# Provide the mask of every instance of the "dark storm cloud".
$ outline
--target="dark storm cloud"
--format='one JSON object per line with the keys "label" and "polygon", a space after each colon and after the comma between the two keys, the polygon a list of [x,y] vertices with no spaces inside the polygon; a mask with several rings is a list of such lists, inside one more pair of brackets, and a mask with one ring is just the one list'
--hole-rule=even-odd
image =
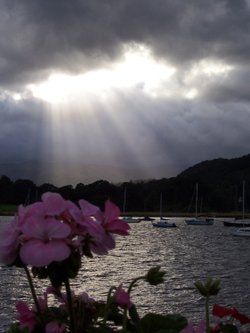
{"label": "dark storm cloud", "polygon": [[[49,179],[48,171],[53,166],[56,170],[56,182],[60,183],[81,181],[95,178],[120,179],[171,176],[194,164],[206,159],[236,157],[249,153],[250,93],[249,85],[250,33],[250,1],[237,0],[152,0],[21,0],[2,0],[0,6],[0,173],[42,180]],[[161,95],[154,98],[146,94],[143,82],[125,91],[119,87],[113,90],[114,101],[105,106],[98,100],[92,102],[91,118],[84,110],[87,106],[81,107],[82,119],[77,116],[73,105],[69,107],[71,117],[55,121],[57,128],[52,127],[55,117],[48,104],[36,101],[25,89],[26,84],[46,80],[52,72],[59,72],[79,74],[92,69],[106,68],[122,55],[126,44],[143,44],[149,47],[154,58],[176,68],[176,73],[163,87],[163,92],[169,92],[169,96]],[[230,66],[229,71],[207,74],[199,68],[203,60],[222,66]],[[192,100],[186,99],[190,89],[198,89],[197,96]],[[22,94],[25,90],[25,100],[13,100],[13,92]],[[43,177],[38,178],[37,169],[43,165]],[[86,168],[86,162],[92,171],[91,176]],[[62,168],[60,162],[64,157],[66,161]],[[198,68],[196,75],[190,75]],[[205,64],[205,70],[210,66]],[[68,179],[65,173],[68,169]]]}
{"label": "dark storm cloud", "polygon": [[1,2],[1,42],[0,77],[2,82],[15,84],[16,79],[24,81],[46,73],[51,69],[60,69],[72,71],[77,71],[97,66],[106,62],[120,54],[122,44],[131,42],[146,43],[152,48],[156,56],[162,57],[176,64],[190,63],[208,56],[227,60],[232,63],[248,63],[249,53],[250,12],[246,2],[242,1],[200,1],[140,0],[135,1],[129,0],[118,1],[112,0],[102,0],[74,1],[62,0],[46,1],[42,0],[30,1],[6,0]]}

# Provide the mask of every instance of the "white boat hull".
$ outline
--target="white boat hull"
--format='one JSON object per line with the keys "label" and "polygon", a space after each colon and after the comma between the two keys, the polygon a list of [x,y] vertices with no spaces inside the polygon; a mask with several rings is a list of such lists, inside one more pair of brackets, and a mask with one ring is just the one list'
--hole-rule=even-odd
{"label": "white boat hull", "polygon": [[127,223],[138,223],[142,221],[138,218],[130,217],[121,217],[123,218],[121,219]]}
{"label": "white boat hull", "polygon": [[186,219],[185,222],[187,225],[212,225],[214,224],[214,220],[211,218],[189,218],[191,219]]}
{"label": "white boat hull", "polygon": [[169,222],[166,220],[162,220],[154,222],[152,224],[153,227],[160,228],[173,228],[177,227],[175,223]]}
{"label": "white boat hull", "polygon": [[244,228],[239,228],[233,231],[232,234],[233,236],[244,237],[250,237],[250,228],[248,227]]}
{"label": "white boat hull", "polygon": [[250,220],[248,219],[237,219],[233,221],[223,221],[224,226],[229,227],[240,227],[238,228],[245,227],[250,227]]}

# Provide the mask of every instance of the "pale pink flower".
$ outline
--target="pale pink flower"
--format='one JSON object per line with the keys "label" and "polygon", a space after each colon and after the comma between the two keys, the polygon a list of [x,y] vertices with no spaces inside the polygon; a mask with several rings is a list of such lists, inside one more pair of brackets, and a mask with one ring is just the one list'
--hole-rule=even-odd
{"label": "pale pink flower", "polygon": [[101,213],[100,208],[94,205],[83,199],[79,200],[79,205],[81,209],[82,213],[84,217],[94,217],[98,220],[100,219],[102,214]]}
{"label": "pale pink flower", "polygon": [[66,209],[67,207],[67,203],[61,195],[57,193],[47,192],[42,195],[42,200],[46,214],[53,216],[62,214]]}
{"label": "pale pink flower", "polygon": [[80,200],[79,203],[81,206],[81,210],[75,209],[70,210],[70,212],[75,221],[78,226],[78,228],[75,227],[75,232],[77,232],[79,242],[82,247],[86,247],[90,249],[94,253],[100,255],[107,254],[109,249],[113,249],[115,245],[114,239],[109,235],[107,234],[100,221],[102,214],[98,207],[93,205],[89,203],[85,200]]}
{"label": "pale pink flower", "polygon": [[109,200],[108,199],[105,203],[104,216],[103,222],[102,223],[106,231],[110,233],[121,235],[128,235],[128,231],[130,228],[128,224],[124,221],[121,219],[119,219],[120,213],[120,209],[114,204]]}
{"label": "pale pink flower", "polygon": [[18,208],[18,217],[20,226],[23,226],[30,217],[34,216],[41,217],[45,216],[45,212],[43,203],[41,202],[36,202],[27,206],[20,205]]}
{"label": "pale pink flower", "polygon": [[51,322],[47,324],[45,329],[46,331],[46,333],[61,333],[65,332],[66,328],[65,325],[61,324],[57,322]]}
{"label": "pale pink flower", "polygon": [[19,301],[16,305],[16,308],[19,314],[17,317],[17,319],[20,323],[20,327],[24,328],[28,328],[28,332],[32,332],[37,325],[38,323],[35,312],[29,309],[28,305],[24,302],[23,301]]}
{"label": "pale pink flower", "polygon": [[70,249],[67,243],[67,236],[70,234],[71,230],[69,226],[53,218],[39,218],[34,216],[29,218],[23,226],[22,228],[24,239],[24,243],[20,250],[20,256],[22,260],[25,264],[29,264],[35,267],[39,267],[46,266],[55,261],[61,261],[69,257],[70,253]]}
{"label": "pale pink flower", "polygon": [[206,328],[206,324],[205,320],[201,320],[198,325],[196,329],[195,330],[194,326],[192,322],[187,323],[189,324],[179,333],[204,333]]}
{"label": "pale pink flower", "polygon": [[130,309],[133,304],[132,303],[130,299],[130,294],[123,289],[121,284],[117,289],[114,294],[114,300],[117,305],[124,309]]}

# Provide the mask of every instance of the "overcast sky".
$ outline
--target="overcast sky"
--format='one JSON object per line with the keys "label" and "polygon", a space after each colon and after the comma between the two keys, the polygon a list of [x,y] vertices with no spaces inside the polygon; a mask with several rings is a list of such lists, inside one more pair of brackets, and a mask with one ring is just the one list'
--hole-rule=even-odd
{"label": "overcast sky", "polygon": [[0,0],[0,174],[9,176],[13,180],[20,178],[33,180],[37,184],[48,182],[59,186],[68,184],[87,183],[102,179],[114,182],[175,176],[188,167],[205,160],[240,157],[249,153],[250,133],[250,0],[242,0],[52,0]]}

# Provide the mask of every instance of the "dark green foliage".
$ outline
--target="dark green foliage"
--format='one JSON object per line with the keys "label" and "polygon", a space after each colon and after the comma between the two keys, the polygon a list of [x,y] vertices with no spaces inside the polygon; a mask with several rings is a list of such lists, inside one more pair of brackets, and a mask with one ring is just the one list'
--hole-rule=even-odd
{"label": "dark green foliage", "polygon": [[33,267],[32,270],[34,277],[38,277],[40,279],[44,279],[49,278],[53,287],[57,288],[62,286],[63,282],[68,279],[72,279],[76,277],[81,266],[81,257],[79,253],[78,252],[74,252],[68,258],[61,262],[53,262],[49,265],[48,266],[39,268]]}
{"label": "dark green foliage", "polygon": [[142,318],[141,323],[143,329],[143,333],[177,333],[179,332],[186,327],[188,323],[186,318],[180,315],[166,315],[166,316],[158,314],[149,313]]}
{"label": "dark green foliage", "polygon": [[8,330],[8,331],[5,332],[8,333],[28,333],[28,328],[20,328],[18,324],[17,323],[13,323]]}

